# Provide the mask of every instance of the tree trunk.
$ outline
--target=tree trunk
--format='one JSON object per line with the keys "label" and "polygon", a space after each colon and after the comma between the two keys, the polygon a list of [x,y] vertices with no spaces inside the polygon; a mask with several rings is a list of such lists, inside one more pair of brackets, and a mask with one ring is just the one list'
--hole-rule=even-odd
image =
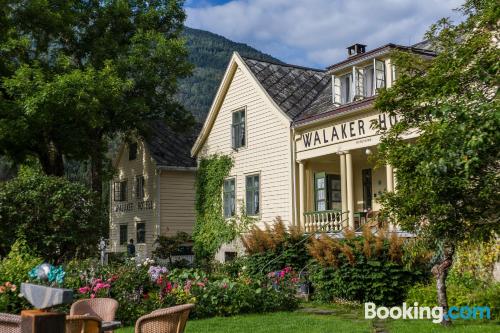
{"label": "tree trunk", "polygon": [[[448,310],[446,279],[449,271],[453,263],[453,259],[454,249],[452,246],[448,247],[444,247],[443,259],[441,262],[433,266],[432,271],[436,279],[437,299],[438,305],[443,308],[443,314],[447,314]],[[451,320],[446,315],[441,323],[442,325],[447,326],[451,325]]]}
{"label": "tree trunk", "polygon": [[64,176],[64,165],[63,158],[62,154],[52,141],[49,141],[46,145],[38,155],[43,171],[48,175],[56,176],[60,177]]}

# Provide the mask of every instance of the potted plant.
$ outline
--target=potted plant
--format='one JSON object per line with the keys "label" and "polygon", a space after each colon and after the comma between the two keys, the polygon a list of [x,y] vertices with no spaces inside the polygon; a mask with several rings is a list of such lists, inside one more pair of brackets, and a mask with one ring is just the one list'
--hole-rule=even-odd
{"label": "potted plant", "polygon": [[65,272],[61,266],[55,267],[47,263],[36,266],[29,273],[30,280],[34,283],[21,283],[21,293],[36,309],[47,309],[58,305],[71,303],[73,300],[73,291],[70,289],[65,289],[61,287],[64,281]]}

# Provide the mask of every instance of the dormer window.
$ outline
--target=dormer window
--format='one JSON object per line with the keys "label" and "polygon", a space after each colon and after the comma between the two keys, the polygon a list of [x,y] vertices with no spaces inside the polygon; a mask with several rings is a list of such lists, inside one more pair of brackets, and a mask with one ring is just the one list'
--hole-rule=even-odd
{"label": "dormer window", "polygon": [[378,88],[379,89],[385,87],[385,62],[375,59],[374,59],[372,64],[361,66],[353,66],[351,72],[343,75],[333,75],[333,101],[335,105],[340,105],[363,99],[375,95]]}

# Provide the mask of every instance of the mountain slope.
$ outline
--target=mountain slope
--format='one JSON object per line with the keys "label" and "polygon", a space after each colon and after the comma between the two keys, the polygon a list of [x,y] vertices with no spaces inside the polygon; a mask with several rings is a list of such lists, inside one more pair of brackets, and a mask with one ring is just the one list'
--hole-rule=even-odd
{"label": "mountain slope", "polygon": [[188,110],[192,112],[198,120],[203,121],[208,112],[215,94],[225,71],[230,58],[233,52],[237,51],[240,55],[261,60],[265,60],[277,62],[282,62],[269,55],[263,53],[243,43],[237,43],[219,35],[206,31],[185,27],[184,35],[187,41],[187,46],[189,53],[189,61],[195,65],[195,68],[192,76],[181,81],[178,95],[180,100]]}

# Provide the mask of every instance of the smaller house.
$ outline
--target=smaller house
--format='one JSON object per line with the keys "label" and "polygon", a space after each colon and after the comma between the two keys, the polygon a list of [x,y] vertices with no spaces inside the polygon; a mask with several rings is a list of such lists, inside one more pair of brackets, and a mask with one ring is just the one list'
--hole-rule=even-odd
{"label": "smaller house", "polygon": [[178,133],[161,122],[151,123],[151,131],[147,138],[140,138],[130,143],[123,143],[113,163],[116,173],[110,187],[110,252],[126,252],[128,240],[133,239],[135,244],[137,257],[142,258],[150,256],[156,239],[159,235],[174,235],[180,231],[192,234],[195,221],[195,184],[196,160],[190,156],[190,150],[196,137],[196,130],[186,133]]}

